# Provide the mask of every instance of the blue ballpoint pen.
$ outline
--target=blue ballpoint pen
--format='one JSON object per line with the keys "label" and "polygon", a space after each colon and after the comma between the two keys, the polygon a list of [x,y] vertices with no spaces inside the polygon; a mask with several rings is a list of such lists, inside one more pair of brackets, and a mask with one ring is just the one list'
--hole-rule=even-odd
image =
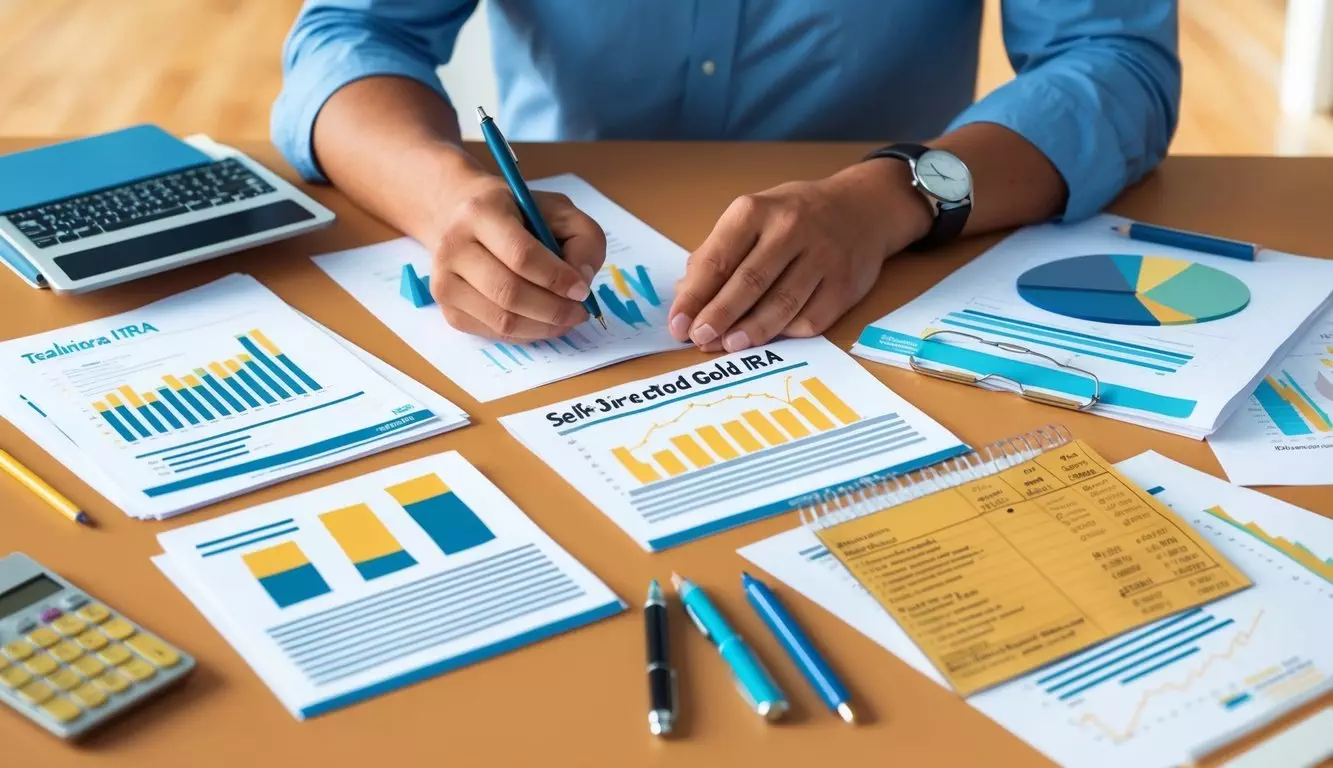
{"label": "blue ballpoint pen", "polygon": [[849,724],[854,723],[854,713],[850,706],[850,696],[845,687],[796,621],[786,610],[777,597],[765,584],[743,572],[742,577],[742,586],[750,603],[827,706]]}
{"label": "blue ballpoint pen", "polygon": [[743,697],[755,712],[768,720],[777,720],[786,712],[789,706],[785,696],[758,659],[726,621],[704,592],[689,581],[673,573],[671,580],[680,597],[687,614],[705,637],[714,643],[723,659],[729,666],[738,689]]}
{"label": "blue ballpoint pen", "polygon": [[[493,120],[481,107],[476,107],[483,137],[499,168],[523,216],[529,230],[550,251],[563,260],[563,256],[559,243],[543,218],[529,188],[519,172],[516,154]],[[590,317],[597,320],[604,330],[608,328],[600,306],[590,289],[589,295],[582,302]]]}

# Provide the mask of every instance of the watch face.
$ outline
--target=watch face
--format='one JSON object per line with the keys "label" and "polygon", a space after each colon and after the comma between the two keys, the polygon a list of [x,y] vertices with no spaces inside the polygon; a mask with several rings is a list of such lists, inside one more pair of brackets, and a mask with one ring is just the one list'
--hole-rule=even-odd
{"label": "watch face", "polygon": [[957,202],[966,199],[971,193],[972,183],[969,171],[959,158],[950,153],[938,150],[928,150],[915,163],[916,176],[927,192],[947,202]]}

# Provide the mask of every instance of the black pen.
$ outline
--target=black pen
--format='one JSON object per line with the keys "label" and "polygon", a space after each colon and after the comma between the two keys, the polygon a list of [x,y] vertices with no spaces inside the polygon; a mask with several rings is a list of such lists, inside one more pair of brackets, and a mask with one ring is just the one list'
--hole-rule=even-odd
{"label": "black pen", "polygon": [[653,579],[649,586],[644,609],[647,646],[647,670],[650,700],[648,719],[650,732],[659,737],[671,733],[676,713],[676,688],[675,673],[669,664],[667,610],[664,595],[657,581]]}

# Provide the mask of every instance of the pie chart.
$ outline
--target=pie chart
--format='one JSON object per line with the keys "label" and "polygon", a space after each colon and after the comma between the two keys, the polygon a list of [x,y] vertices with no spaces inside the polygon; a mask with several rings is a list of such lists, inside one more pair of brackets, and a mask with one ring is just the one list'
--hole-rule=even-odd
{"label": "pie chart", "polygon": [[1038,308],[1071,318],[1115,324],[1147,326],[1182,325],[1212,321],[1233,315],[1244,309],[1250,301],[1250,291],[1244,282],[1225,271],[1186,260],[1166,257],[1132,254],[1091,254],[1059,259],[1031,268],[1018,278],[1017,291],[1023,299]]}

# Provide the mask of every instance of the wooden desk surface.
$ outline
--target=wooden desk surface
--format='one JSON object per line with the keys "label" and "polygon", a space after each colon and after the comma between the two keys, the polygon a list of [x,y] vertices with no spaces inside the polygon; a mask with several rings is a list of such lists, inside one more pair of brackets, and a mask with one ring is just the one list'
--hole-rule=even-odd
{"label": "wooden desk surface", "polygon": [[[434,764],[676,766],[892,763],[900,765],[1041,765],[1041,755],[847,626],[779,584],[791,607],[849,679],[863,724],[848,728],[824,709],[744,602],[737,580],[744,563],[735,549],[795,525],[793,514],[763,521],[655,555],[646,554],[556,474],[507,435],[497,417],[698,362],[700,353],[685,351],[643,358],[488,404],[476,404],[316,268],[310,255],[387,240],[397,233],[356,209],[330,188],[311,190],[340,217],[330,230],[84,296],[64,297],[29,289],[8,275],[0,275],[0,337],[12,338],[118,313],[240,270],[254,275],[292,305],[462,405],[475,419],[468,428],[292,481],[163,524],[131,521],[6,423],[0,422],[0,444],[83,506],[100,524],[96,531],[70,525],[17,485],[0,479],[0,552],[23,550],[199,658],[199,670],[185,685],[73,749],[9,713],[0,712],[0,763],[16,765],[178,766]],[[788,723],[766,726],[739,702],[720,659],[677,613],[672,628],[683,702],[678,737],[662,742],[647,734],[642,622],[638,609],[551,640],[304,723],[292,719],[234,651],[149,562],[162,531],[450,448],[459,450],[559,542],[634,606],[640,604],[647,581],[678,570],[706,586],[770,665],[794,703]],[[574,171],[687,249],[700,244],[733,197],[790,179],[820,177],[861,156],[866,147],[841,145],[605,144],[530,145],[521,149],[529,177]],[[1313,256],[1333,257],[1326,202],[1333,197],[1333,159],[1175,157],[1111,208],[1138,219],[1209,231]],[[1205,444],[1094,416],[1076,415],[866,362],[875,376],[974,445],[1061,420],[1113,461],[1151,449],[1221,477],[1220,468]],[[960,243],[942,253],[894,257],[869,297],[828,334],[845,349],[869,321],[908,301],[999,238],[990,237]],[[1327,488],[1281,488],[1272,495],[1333,517],[1333,496]],[[270,146],[242,147],[271,167],[287,169]],[[0,154],[37,143],[0,140]]]}

